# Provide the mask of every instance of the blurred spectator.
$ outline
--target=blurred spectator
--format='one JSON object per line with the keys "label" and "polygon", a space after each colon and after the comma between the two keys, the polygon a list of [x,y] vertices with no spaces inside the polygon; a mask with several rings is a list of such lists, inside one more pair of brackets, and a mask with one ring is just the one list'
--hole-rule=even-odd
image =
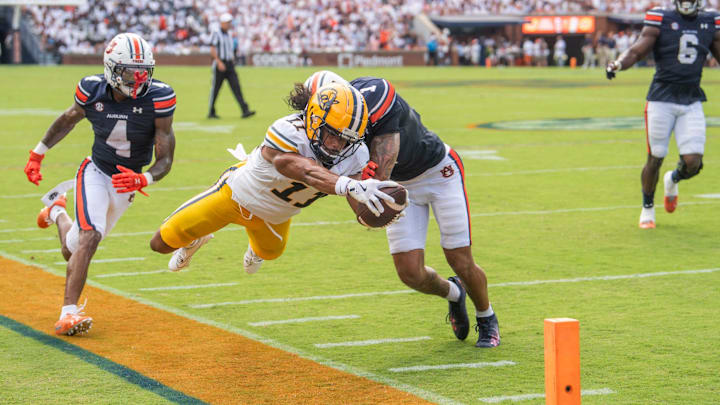
{"label": "blurred spectator", "polygon": [[553,47],[553,58],[556,66],[564,66],[565,62],[567,58],[566,51],[566,43],[562,36],[558,35],[555,43]]}
{"label": "blurred spectator", "polygon": [[584,42],[582,48],[583,57],[583,61],[582,68],[586,69],[591,67],[594,68],[596,67],[596,57],[594,49],[593,39],[591,35],[587,34],[585,37]]}
{"label": "blurred spectator", "polygon": [[430,39],[427,43],[428,57],[428,64],[438,65],[438,43],[436,35],[434,33],[430,35]]}

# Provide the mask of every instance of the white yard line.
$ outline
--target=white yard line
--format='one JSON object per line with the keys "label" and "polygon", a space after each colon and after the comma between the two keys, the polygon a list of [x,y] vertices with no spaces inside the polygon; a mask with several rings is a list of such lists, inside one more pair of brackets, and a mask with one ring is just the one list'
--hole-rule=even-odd
{"label": "white yard line", "polygon": [[[92,265],[93,264],[100,263],[112,263],[116,262],[135,261],[142,261],[146,259],[143,257],[129,257],[127,258],[119,258],[101,259],[97,259],[91,260]],[[65,261],[61,261],[59,262],[55,262],[52,264],[59,265],[65,265],[66,263]]]}
{"label": "white yard line", "polygon": [[432,370],[441,370],[461,368],[473,368],[496,367],[508,366],[518,364],[514,362],[506,360],[500,360],[502,361],[490,362],[465,363],[436,365],[421,365],[405,367],[393,368],[387,370],[396,373],[403,372],[425,371]]}
{"label": "white yard line", "polygon": [[[624,209],[638,209],[639,205],[623,205],[619,206],[596,207],[580,208],[574,208],[551,210],[522,211],[476,213],[471,215],[471,217],[519,216],[522,215],[545,215],[584,212],[589,212],[608,211]],[[306,226],[324,226],[333,225],[356,224],[355,220],[348,220],[344,221],[328,221],[302,222],[291,224],[291,227]],[[30,241],[50,240],[57,239],[56,237],[40,237],[36,238],[0,240],[0,243],[18,243]],[[150,235],[155,233],[155,231],[141,231],[135,232],[109,234],[108,237],[118,237],[133,236]],[[677,204],[680,206],[705,205],[715,205],[720,204],[720,201],[692,201]],[[41,228],[23,228],[19,229],[12,229],[0,230],[0,233],[5,233],[27,231],[37,231]],[[219,232],[227,232],[243,230],[245,228],[239,227],[221,229]]]}
{"label": "white yard line", "polygon": [[[678,275],[686,275],[712,273],[720,271],[720,268],[656,272],[652,273],[640,273],[620,275],[614,275],[557,279],[540,280],[520,281],[488,284],[489,287],[527,286],[547,284],[570,283],[593,281],[605,281],[669,276]],[[214,303],[188,305],[189,307],[197,309],[211,308],[220,306],[241,305],[272,303],[281,303],[316,300],[333,300],[384,295],[390,295],[414,293],[417,291],[408,289],[402,290],[360,293],[333,295],[300,297],[284,298],[270,298]]]}
{"label": "white yard line", "polygon": [[[524,401],[532,399],[536,399],[545,398],[545,393],[538,393],[536,394],[528,394],[508,396],[500,396],[484,398],[479,398],[480,401],[486,403],[498,403],[508,401],[517,402]],[[599,389],[585,389],[581,390],[581,396],[602,395],[606,395],[616,393],[612,389],[606,388]]]}
{"label": "white yard line", "polygon": [[175,286],[154,287],[150,288],[143,288],[137,289],[140,291],[155,291],[178,290],[186,290],[193,289],[210,288],[223,287],[239,285],[239,282],[232,282],[230,283],[217,283],[197,285]]}
{"label": "white yard line", "polygon": [[320,321],[336,320],[355,319],[360,318],[360,315],[343,315],[339,316],[312,317],[291,319],[270,321],[253,322],[249,322],[248,325],[253,326],[259,327],[275,325],[281,324],[298,323],[302,323]]}
{"label": "white yard line", "polygon": [[[61,248],[57,248],[53,249],[37,249],[25,250],[21,250],[21,253],[57,253],[61,252]],[[101,246],[96,249],[97,250],[101,250],[106,248]]]}
{"label": "white yard line", "polygon": [[389,295],[415,293],[415,290],[398,290],[394,291],[371,292],[363,293],[355,293],[339,295],[312,296],[306,297],[280,298],[271,298],[247,300],[215,303],[205,304],[190,305],[191,308],[201,309],[202,308],[211,308],[220,306],[241,305],[264,303],[281,303],[305,301],[320,300],[333,300],[350,298],[376,296],[381,295]]}
{"label": "white yard line", "polygon": [[694,195],[694,197],[712,199],[720,199],[720,193],[715,193],[713,194],[704,194]]}
{"label": "white yard line", "polygon": [[[93,276],[93,278],[108,278],[112,277],[133,276],[139,276],[152,274],[165,273],[171,273],[173,272],[167,269],[162,270],[145,271],[137,272],[128,272],[112,273],[97,275]],[[187,272],[191,270],[186,269],[182,272]]]}
{"label": "white yard line", "polygon": [[431,340],[431,337],[427,336],[420,336],[422,337],[400,338],[396,338],[376,339],[360,341],[353,341],[333,343],[328,343],[314,344],[315,347],[320,348],[345,347],[356,346],[364,346],[381,344],[390,343],[396,343],[413,342],[427,340]]}
{"label": "white yard line", "polygon": [[469,173],[465,175],[471,177],[476,176],[488,177],[503,176],[524,175],[553,173],[572,172],[601,171],[610,170],[640,169],[644,166],[636,165],[627,165],[625,166],[615,166],[593,167],[564,168],[550,169],[526,170],[507,172],[497,172],[495,173],[491,172]]}

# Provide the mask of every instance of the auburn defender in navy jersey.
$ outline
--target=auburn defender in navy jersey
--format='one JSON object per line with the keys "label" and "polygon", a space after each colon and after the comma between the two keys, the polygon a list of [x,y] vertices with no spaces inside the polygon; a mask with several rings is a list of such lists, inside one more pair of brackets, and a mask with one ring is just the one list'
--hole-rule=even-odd
{"label": "auburn defender in navy jersey", "polygon": [[[92,125],[94,136],[91,158],[83,159],[75,179],[64,182],[48,192],[42,199],[46,206],[38,216],[38,227],[45,228],[56,223],[61,242],[63,255],[68,262],[64,300],[59,321],[55,325],[56,334],[72,335],[87,332],[92,324],[92,318],[85,316],[77,305],[87,277],[89,265],[99,243],[110,231],[132,202],[136,191],[146,195],[142,188],[162,178],[169,172],[172,164],[175,142],[172,124],[176,101],[173,88],[152,77],[155,64],[150,45],[136,34],[125,33],[118,35],[109,42],[104,55],[105,74],[85,77],[78,84],[75,91],[75,102],[52,124],[39,144],[30,153],[30,158],[25,170],[29,180],[37,185],[42,178],[40,168],[45,152],[63,139],[79,121],[86,117]],[[75,221],[71,220],[66,211],[65,191],[75,188]],[[154,148],[156,161],[146,172],[141,173],[143,167],[151,162]]]}
{"label": "auburn defender in navy jersey", "polygon": [[[361,77],[350,82],[365,98],[369,111],[369,123],[365,140],[370,149],[370,162],[364,171],[364,178],[374,177],[379,180],[392,179],[408,189],[410,201],[404,216],[387,228],[386,233],[398,276],[408,286],[418,291],[446,298],[449,302],[449,318],[456,337],[463,340],[468,336],[470,324],[465,305],[466,288],[475,306],[479,336],[476,347],[496,347],[500,342],[498,322],[489,301],[486,275],[473,259],[471,249],[471,232],[469,208],[465,186],[464,168],[459,156],[434,133],[422,124],[420,116],[395,90],[389,80],[373,77]],[[439,277],[435,270],[425,265],[424,254],[430,206],[439,225],[442,245],[448,264],[459,277],[452,277],[448,280]],[[333,72],[321,71],[314,74],[304,83],[312,92],[319,82],[345,81]]]}
{"label": "auburn defender in navy jersey", "polygon": [[702,105],[706,98],[700,84],[703,67],[709,52],[720,61],[720,14],[699,9],[699,0],[675,0],[675,9],[655,8],[647,11],[639,39],[615,61],[609,63],[606,70],[608,79],[614,78],[617,71],[628,69],[652,50],[656,64],[656,72],[648,92],[645,112],[648,155],[641,177],[642,182],[643,206],[639,222],[640,229],[655,228],[654,194],[663,160],[667,154],[671,132],[675,131],[675,137],[680,156],[677,169],[666,172],[663,179],[664,187],[664,205],[667,212],[672,213],[676,209],[678,200],[678,182],[696,176],[703,167],[702,161],[706,136],[705,118]]}

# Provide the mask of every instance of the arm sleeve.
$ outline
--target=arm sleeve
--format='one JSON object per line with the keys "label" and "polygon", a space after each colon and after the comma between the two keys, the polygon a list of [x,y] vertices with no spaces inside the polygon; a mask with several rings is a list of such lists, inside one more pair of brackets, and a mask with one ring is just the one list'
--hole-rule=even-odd
{"label": "arm sleeve", "polygon": [[153,91],[152,98],[155,116],[157,118],[167,117],[173,115],[176,107],[176,96],[174,90],[169,85],[162,83],[153,83],[151,86],[160,87]]}

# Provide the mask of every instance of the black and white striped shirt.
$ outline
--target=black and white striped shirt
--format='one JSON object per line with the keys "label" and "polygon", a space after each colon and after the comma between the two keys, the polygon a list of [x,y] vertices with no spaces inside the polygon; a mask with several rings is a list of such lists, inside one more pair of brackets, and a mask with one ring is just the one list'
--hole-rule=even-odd
{"label": "black and white striped shirt", "polygon": [[223,61],[234,61],[234,46],[233,39],[228,32],[223,32],[220,28],[212,33],[210,44],[215,47],[219,59]]}

